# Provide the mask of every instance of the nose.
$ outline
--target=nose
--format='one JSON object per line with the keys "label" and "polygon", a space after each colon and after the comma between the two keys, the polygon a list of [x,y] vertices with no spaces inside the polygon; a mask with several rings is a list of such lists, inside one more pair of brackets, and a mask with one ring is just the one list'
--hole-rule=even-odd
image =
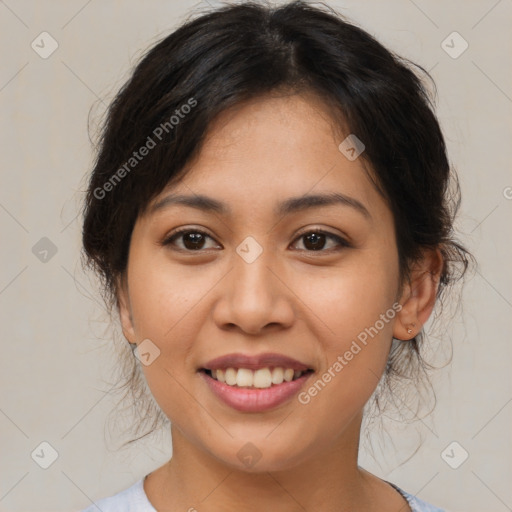
{"label": "nose", "polygon": [[294,321],[295,313],[293,306],[293,294],[285,284],[286,280],[274,263],[272,254],[265,255],[265,250],[254,262],[248,263],[236,254],[234,258],[234,267],[223,282],[220,288],[220,297],[214,308],[213,315],[214,320],[218,327],[225,330],[239,330],[246,334],[256,335],[272,331],[290,327]]}

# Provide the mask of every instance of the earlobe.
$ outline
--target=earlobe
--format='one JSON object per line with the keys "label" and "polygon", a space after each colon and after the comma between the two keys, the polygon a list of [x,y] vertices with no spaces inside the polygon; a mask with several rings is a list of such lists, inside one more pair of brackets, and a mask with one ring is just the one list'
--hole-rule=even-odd
{"label": "earlobe", "polygon": [[123,333],[128,342],[132,344],[136,342],[135,329],[134,330],[133,319],[129,298],[128,287],[126,279],[122,277],[118,279],[116,288],[117,290],[117,305]]}
{"label": "earlobe", "polygon": [[429,250],[424,253],[422,260],[412,268],[410,281],[404,286],[400,302],[402,308],[398,314],[393,333],[394,338],[402,340],[409,340],[417,336],[430,316],[434,307],[437,295],[438,287],[443,266],[443,259],[440,249]]}

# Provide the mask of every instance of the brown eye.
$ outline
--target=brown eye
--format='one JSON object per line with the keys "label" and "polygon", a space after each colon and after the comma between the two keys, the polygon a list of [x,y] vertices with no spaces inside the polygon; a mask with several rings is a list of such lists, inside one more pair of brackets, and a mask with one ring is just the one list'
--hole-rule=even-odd
{"label": "brown eye", "polygon": [[322,233],[311,233],[304,236],[305,243],[305,247],[309,250],[321,250],[325,245],[326,240],[326,236]]}
{"label": "brown eye", "polygon": [[[205,247],[207,239],[214,240],[208,234],[202,231],[189,229],[187,230],[183,230],[176,232],[164,240],[163,245],[174,245],[178,250],[189,251],[199,251],[203,249],[210,249],[213,247]],[[181,241],[181,244],[176,242]]]}
{"label": "brown eye", "polygon": [[[303,240],[304,249],[299,250],[314,251],[320,251],[327,252],[328,249],[332,249],[337,247],[349,247],[348,242],[336,235],[318,230],[316,230],[301,234],[296,240]],[[326,248],[326,244],[331,246]],[[333,247],[332,241],[335,242]],[[329,239],[331,242],[329,245]]]}
{"label": "brown eye", "polygon": [[183,244],[187,249],[192,250],[199,249],[203,248],[205,241],[205,236],[200,233],[194,233],[186,233],[182,235]]}

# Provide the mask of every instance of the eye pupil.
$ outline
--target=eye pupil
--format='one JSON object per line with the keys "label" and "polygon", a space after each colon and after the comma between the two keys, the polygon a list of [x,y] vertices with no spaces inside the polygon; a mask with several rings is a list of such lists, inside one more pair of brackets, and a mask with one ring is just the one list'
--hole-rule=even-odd
{"label": "eye pupil", "polygon": [[204,244],[204,236],[199,233],[194,233],[184,233],[183,238],[184,246],[188,249],[194,250],[200,249]]}
{"label": "eye pupil", "polygon": [[318,250],[322,249],[325,244],[325,235],[320,233],[321,234],[315,233],[311,233],[307,235],[306,234],[305,238],[307,242],[305,243],[305,247],[312,250]]}

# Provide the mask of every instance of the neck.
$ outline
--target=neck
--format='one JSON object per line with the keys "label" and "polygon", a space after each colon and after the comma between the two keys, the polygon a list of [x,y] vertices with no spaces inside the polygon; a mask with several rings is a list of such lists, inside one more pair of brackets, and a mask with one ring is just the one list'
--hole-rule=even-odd
{"label": "neck", "polygon": [[283,512],[294,512],[306,510],[333,510],[373,509],[370,505],[374,497],[371,483],[366,472],[357,466],[360,425],[362,417],[358,416],[329,449],[308,458],[292,468],[278,471],[250,472],[228,466],[185,438],[177,428],[172,427],[173,450],[172,459],[157,471],[158,477],[147,483],[146,493],[156,509],[197,510],[213,512],[237,510],[256,511],[276,508]]}

